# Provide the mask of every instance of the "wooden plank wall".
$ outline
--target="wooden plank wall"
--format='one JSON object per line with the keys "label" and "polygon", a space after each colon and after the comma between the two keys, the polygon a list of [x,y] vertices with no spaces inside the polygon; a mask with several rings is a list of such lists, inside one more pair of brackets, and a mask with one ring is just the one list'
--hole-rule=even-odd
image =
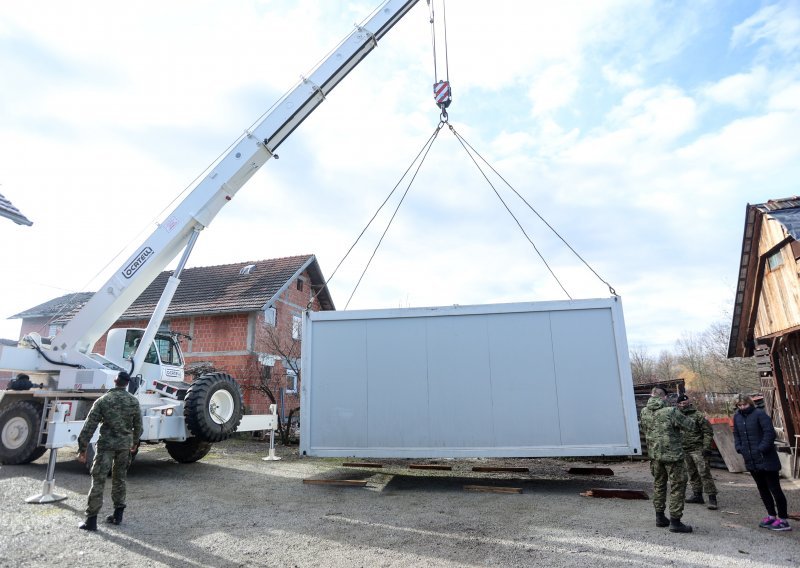
{"label": "wooden plank wall", "polygon": [[[755,337],[765,337],[800,325],[800,279],[798,279],[798,267],[792,247],[787,243],[780,250],[783,263],[772,270],[765,266],[763,281],[758,307],[758,313],[754,333]],[[766,216],[762,226],[758,252],[761,258],[788,236],[780,223]]]}

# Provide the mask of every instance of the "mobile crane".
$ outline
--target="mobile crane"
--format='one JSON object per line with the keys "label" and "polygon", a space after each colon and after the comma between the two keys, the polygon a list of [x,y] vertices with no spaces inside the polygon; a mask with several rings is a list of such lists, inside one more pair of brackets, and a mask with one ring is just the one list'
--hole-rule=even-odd
{"label": "mobile crane", "polygon": [[[184,382],[183,356],[177,339],[158,330],[180,280],[181,273],[200,233],[248,180],[273,156],[281,143],[311,114],[332,90],[376,46],[378,42],[419,0],[386,0],[361,26],[357,26],[338,47],[274,106],[258,123],[244,133],[221,159],[80,310],[52,339],[33,333],[26,335],[17,346],[0,346],[0,369],[18,374],[7,391],[0,391],[0,463],[27,464],[51,449],[48,479],[52,479],[56,448],[77,444],[77,437],[94,400],[111,387],[119,371],[128,371],[133,378],[128,389],[140,400],[144,429],[141,441],[164,444],[172,457],[181,463],[195,462],[207,454],[212,444],[230,437],[235,431],[275,430],[278,418],[273,414],[243,416],[242,394],[235,380],[225,373],[207,373],[191,383]],[[183,252],[145,329],[109,328],[179,253]],[[92,353],[92,347],[108,331],[105,354]]]}

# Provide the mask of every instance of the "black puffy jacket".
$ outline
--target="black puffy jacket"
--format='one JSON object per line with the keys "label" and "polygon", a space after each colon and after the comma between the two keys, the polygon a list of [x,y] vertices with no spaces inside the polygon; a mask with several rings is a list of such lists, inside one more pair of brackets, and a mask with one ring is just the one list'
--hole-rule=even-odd
{"label": "black puffy jacket", "polygon": [[739,409],[734,416],[734,435],[736,451],[743,456],[748,471],[779,471],[782,467],[774,444],[776,437],[775,431],[770,418],[765,412],[750,405],[746,410]]}

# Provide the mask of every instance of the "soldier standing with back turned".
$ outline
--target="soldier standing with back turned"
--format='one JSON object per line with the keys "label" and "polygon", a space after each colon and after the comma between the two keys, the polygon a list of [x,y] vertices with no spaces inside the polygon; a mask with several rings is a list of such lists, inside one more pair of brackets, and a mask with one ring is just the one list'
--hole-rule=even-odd
{"label": "soldier standing with back turned", "polygon": [[125,372],[120,372],[115,381],[115,387],[95,401],[78,438],[79,461],[85,463],[87,447],[99,424],[100,433],[95,457],[91,467],[92,484],[88,497],[85,522],[78,527],[90,531],[97,531],[97,515],[102,507],[105,482],[110,470],[112,474],[112,497],[114,512],[106,518],[107,523],[121,524],[126,501],[126,477],[132,454],[136,452],[142,432],[142,421],[138,399],[126,391],[131,376]]}
{"label": "soldier standing with back turned", "polygon": [[[691,423],[678,409],[666,405],[666,391],[659,387],[655,387],[647,404],[641,413],[641,423],[645,433],[652,474],[654,478],[654,491],[653,502],[656,513],[656,527],[669,527],[670,532],[685,533],[692,532],[692,527],[681,522],[683,511],[687,480],[682,443],[681,430],[691,429]],[[667,490],[668,484],[670,489],[669,502],[670,519],[666,518],[664,511],[666,507]]]}
{"label": "soldier standing with back turned", "polygon": [[717,490],[711,473],[709,459],[711,453],[713,438],[713,429],[703,413],[695,408],[687,395],[683,394],[677,398],[677,406],[684,415],[692,421],[693,426],[691,430],[683,432],[683,447],[685,454],[685,460],[689,481],[693,494],[691,498],[685,500],[686,503],[704,504],[703,491],[708,497],[708,509],[714,510],[718,509],[717,498]]}

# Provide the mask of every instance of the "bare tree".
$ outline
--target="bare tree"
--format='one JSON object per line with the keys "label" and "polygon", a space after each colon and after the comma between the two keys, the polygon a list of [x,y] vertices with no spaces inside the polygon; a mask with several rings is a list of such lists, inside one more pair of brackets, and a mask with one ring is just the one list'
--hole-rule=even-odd
{"label": "bare tree", "polygon": [[[283,339],[279,328],[259,321],[256,327],[257,331],[256,336],[257,345],[263,346],[276,361],[274,365],[256,364],[256,368],[247,373],[253,378],[244,388],[262,394],[273,404],[278,405],[276,394],[281,387],[286,388],[289,370],[300,382],[300,341],[295,339]],[[279,406],[278,409],[278,432],[283,444],[288,444],[290,440],[290,433],[293,419],[299,409],[291,409],[285,421]]]}
{"label": "bare tree", "polygon": [[652,382],[654,379],[656,363],[654,359],[648,352],[645,346],[639,345],[631,348],[629,353],[633,383],[638,384]]}
{"label": "bare tree", "polygon": [[675,379],[679,373],[679,367],[675,355],[671,352],[667,350],[662,350],[655,364],[655,380],[662,382],[666,382]]}

